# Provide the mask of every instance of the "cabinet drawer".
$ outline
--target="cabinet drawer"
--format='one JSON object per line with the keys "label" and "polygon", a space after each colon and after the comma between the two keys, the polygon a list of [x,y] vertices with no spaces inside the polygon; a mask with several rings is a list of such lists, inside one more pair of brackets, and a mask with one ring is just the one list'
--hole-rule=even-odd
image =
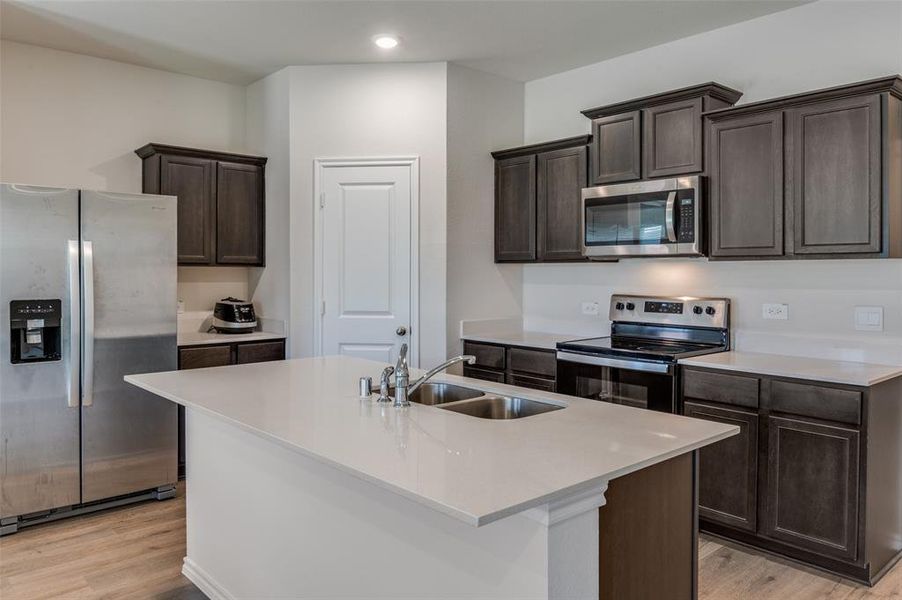
{"label": "cabinet drawer", "polygon": [[513,374],[509,374],[507,380],[508,384],[542,391],[555,392],[555,382],[553,379],[549,379]]}
{"label": "cabinet drawer", "polygon": [[488,370],[465,365],[463,372],[464,376],[476,379],[491,381],[499,383],[505,383],[505,376],[504,372]]}
{"label": "cabinet drawer", "polygon": [[223,366],[231,364],[231,345],[188,348],[179,349],[179,369],[183,370],[208,367]]}
{"label": "cabinet drawer", "polygon": [[476,366],[485,367],[495,369],[505,369],[505,348],[501,346],[474,342],[464,341],[464,353],[476,356]]}
{"label": "cabinet drawer", "polygon": [[510,369],[517,372],[541,375],[554,378],[556,374],[556,354],[552,352],[513,347],[509,349],[509,359]]}
{"label": "cabinet drawer", "polygon": [[285,358],[284,347],[284,342],[279,341],[275,342],[265,342],[241,344],[237,346],[237,363],[242,364],[282,360]]}
{"label": "cabinet drawer", "polygon": [[771,391],[770,399],[768,403],[771,410],[851,424],[860,425],[861,393],[857,391],[832,388],[814,385],[780,381],[773,381]]}
{"label": "cabinet drawer", "polygon": [[759,382],[757,378],[684,369],[682,385],[683,396],[686,397],[751,408],[757,408],[759,404]]}

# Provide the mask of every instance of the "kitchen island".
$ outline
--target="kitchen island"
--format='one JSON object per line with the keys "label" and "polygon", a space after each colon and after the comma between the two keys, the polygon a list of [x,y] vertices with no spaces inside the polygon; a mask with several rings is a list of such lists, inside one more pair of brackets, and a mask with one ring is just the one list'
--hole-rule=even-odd
{"label": "kitchen island", "polygon": [[491,420],[419,403],[400,409],[357,396],[357,377],[377,375],[385,365],[351,357],[327,357],[130,376],[128,382],[187,407],[187,552],[183,573],[212,598],[282,597],[437,598],[642,598],[657,590],[674,599],[695,597],[696,542],[695,450],[737,433],[733,426],[447,375],[435,379],[491,393],[548,403],[562,408],[518,419]]}

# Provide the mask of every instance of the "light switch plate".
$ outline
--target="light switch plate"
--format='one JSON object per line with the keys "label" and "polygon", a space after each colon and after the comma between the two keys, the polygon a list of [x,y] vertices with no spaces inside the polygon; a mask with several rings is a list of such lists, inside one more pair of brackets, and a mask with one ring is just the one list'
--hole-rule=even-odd
{"label": "light switch plate", "polygon": [[581,310],[583,315],[596,316],[599,314],[599,304],[596,302],[583,302],[581,305]]}
{"label": "light switch plate", "polygon": [[770,320],[789,320],[789,304],[773,303],[764,303],[762,306],[762,318]]}
{"label": "light switch plate", "polygon": [[854,322],[855,330],[862,331],[883,331],[883,306],[856,306],[854,310]]}

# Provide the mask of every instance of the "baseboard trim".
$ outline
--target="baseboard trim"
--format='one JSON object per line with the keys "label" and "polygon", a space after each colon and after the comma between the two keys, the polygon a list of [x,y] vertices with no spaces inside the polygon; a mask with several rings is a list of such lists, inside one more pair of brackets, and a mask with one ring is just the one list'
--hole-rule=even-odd
{"label": "baseboard trim", "polygon": [[187,578],[207,596],[211,600],[237,600],[230,594],[207,573],[188,557],[184,557],[183,563],[182,574]]}

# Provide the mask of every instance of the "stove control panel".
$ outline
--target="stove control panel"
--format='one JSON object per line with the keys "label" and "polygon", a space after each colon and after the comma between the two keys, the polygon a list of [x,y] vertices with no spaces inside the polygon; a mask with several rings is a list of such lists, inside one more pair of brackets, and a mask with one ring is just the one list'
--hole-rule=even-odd
{"label": "stove control panel", "polygon": [[684,302],[662,301],[646,301],[644,304],[644,311],[647,313],[674,314],[683,314]]}
{"label": "stove control panel", "polygon": [[611,320],[616,322],[721,328],[729,327],[729,312],[730,300],[723,298],[676,297],[660,297],[614,294],[611,298],[609,315]]}

